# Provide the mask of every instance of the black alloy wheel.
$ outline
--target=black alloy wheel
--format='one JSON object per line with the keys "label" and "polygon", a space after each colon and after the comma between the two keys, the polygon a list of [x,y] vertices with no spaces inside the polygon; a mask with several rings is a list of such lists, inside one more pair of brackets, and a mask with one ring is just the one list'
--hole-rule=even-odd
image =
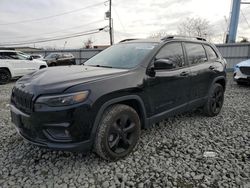
{"label": "black alloy wheel", "polygon": [[129,106],[120,104],[109,107],[104,113],[101,121],[98,128],[95,141],[95,150],[98,155],[105,159],[110,161],[114,161],[122,158],[128,155],[136,146],[138,142],[140,135],[141,127],[140,123],[140,119],[137,113],[134,109]]}
{"label": "black alloy wheel", "polygon": [[213,93],[213,95],[211,101],[211,108],[214,114],[218,114],[220,111],[222,107],[223,103],[223,98],[224,92],[220,87],[216,87]]}
{"label": "black alloy wheel", "polygon": [[110,128],[108,136],[108,142],[110,150],[114,152],[115,153],[120,154],[128,150],[135,141],[137,133],[136,132],[136,122],[134,122],[134,120],[126,114],[121,114],[113,124]]}
{"label": "black alloy wheel", "polygon": [[204,107],[204,110],[205,114],[212,117],[213,116],[215,116],[219,114],[222,108],[224,100],[224,90],[223,86],[217,83],[215,83],[211,88],[209,94],[208,99]]}

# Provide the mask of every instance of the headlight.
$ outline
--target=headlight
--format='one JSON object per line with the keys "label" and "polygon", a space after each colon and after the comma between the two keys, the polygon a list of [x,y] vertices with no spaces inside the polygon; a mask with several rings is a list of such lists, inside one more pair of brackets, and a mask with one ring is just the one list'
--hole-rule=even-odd
{"label": "headlight", "polygon": [[234,67],[234,72],[236,72],[239,68],[238,64],[237,66],[236,64]]}
{"label": "headlight", "polygon": [[68,94],[57,95],[49,96],[42,96],[37,99],[36,104],[45,104],[52,107],[57,107],[71,105],[75,104],[80,103],[86,100],[88,96],[89,92],[90,91],[82,91],[84,92],[80,92]]}

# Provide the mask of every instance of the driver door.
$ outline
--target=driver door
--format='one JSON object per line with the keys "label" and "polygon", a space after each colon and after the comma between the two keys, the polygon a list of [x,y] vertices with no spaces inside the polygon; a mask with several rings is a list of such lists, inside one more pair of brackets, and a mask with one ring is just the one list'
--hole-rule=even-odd
{"label": "driver door", "polygon": [[24,54],[25,53],[20,52],[16,52],[16,57],[19,61],[20,62],[19,65],[20,69],[21,67],[22,73],[23,75],[31,73],[37,70],[37,65],[32,61],[34,60],[31,60],[29,56]]}
{"label": "driver door", "polygon": [[181,112],[186,110],[190,95],[190,69],[185,58],[183,48],[181,42],[171,42],[162,47],[155,57],[155,61],[160,60],[163,62],[169,62],[172,66],[166,66],[166,69],[162,68],[157,68],[156,64],[152,66],[156,75],[148,78],[147,82],[148,86],[147,90],[150,102],[153,107],[153,115],[162,113],[168,114],[177,112]]}

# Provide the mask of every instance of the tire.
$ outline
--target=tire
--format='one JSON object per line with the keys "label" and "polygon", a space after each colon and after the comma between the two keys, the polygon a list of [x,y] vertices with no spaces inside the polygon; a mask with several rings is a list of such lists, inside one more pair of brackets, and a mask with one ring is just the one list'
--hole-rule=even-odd
{"label": "tire", "polygon": [[47,67],[45,66],[40,66],[39,70],[40,69],[43,69]]}
{"label": "tire", "polygon": [[204,107],[204,113],[208,116],[210,117],[217,116],[220,112],[223,105],[224,99],[224,91],[223,86],[217,83],[215,83],[211,88],[209,92],[208,100],[207,101]]}
{"label": "tire", "polygon": [[103,115],[98,127],[95,139],[94,148],[95,152],[101,157],[106,160],[111,161],[115,161],[122,158],[126,157],[130,153],[131,153],[136,146],[138,142],[140,137],[141,127],[140,119],[136,111],[132,108],[126,105],[118,104],[110,107],[104,111]]}
{"label": "tire", "polygon": [[0,69],[0,84],[7,84],[10,80],[11,79],[11,75],[9,71],[5,69]]}
{"label": "tire", "polygon": [[54,63],[51,63],[50,66],[56,66],[58,64]]}
{"label": "tire", "polygon": [[241,86],[244,85],[245,85],[247,84],[241,81],[237,81],[237,84]]}

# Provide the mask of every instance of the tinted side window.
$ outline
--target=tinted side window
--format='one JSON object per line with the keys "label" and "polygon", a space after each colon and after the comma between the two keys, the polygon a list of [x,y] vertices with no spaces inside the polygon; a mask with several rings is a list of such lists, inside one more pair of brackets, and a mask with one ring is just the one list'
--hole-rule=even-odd
{"label": "tinted side window", "polygon": [[0,53],[0,59],[7,59],[4,57],[4,53]]}
{"label": "tinted side window", "polygon": [[210,60],[214,60],[218,58],[218,55],[216,53],[210,46],[204,45],[205,49],[206,49],[207,55]]}
{"label": "tinted side window", "polygon": [[4,58],[7,59],[18,59],[17,54],[14,52],[5,52],[4,54]]}
{"label": "tinted side window", "polygon": [[57,58],[60,59],[64,58],[63,55],[64,54],[57,54]]}
{"label": "tinted side window", "polygon": [[201,44],[191,43],[186,43],[185,45],[188,57],[188,61],[192,64],[196,64],[205,62],[206,60],[207,62],[207,59],[205,51],[202,45]]}
{"label": "tinted side window", "polygon": [[156,59],[164,59],[168,60],[174,64],[175,66],[175,68],[182,67],[185,65],[184,59],[182,46],[181,43],[169,43],[171,44],[166,44],[159,52],[156,56]]}

